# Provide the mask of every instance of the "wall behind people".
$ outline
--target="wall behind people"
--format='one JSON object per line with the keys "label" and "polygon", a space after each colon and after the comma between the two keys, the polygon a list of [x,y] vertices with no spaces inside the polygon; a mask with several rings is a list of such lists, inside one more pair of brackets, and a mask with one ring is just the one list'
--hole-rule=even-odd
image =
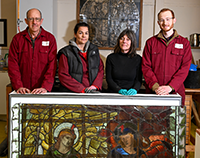
{"label": "wall behind people", "polygon": [[57,15],[57,30],[56,32],[57,36],[58,50],[63,47],[67,45],[68,45],[70,39],[74,37],[74,34],[73,30],[75,25],[76,25],[77,21],[76,20],[76,9],[77,5],[76,1],[78,0],[57,0],[57,6],[58,10]]}
{"label": "wall behind people", "polygon": [[[143,0],[143,10],[142,29],[141,50],[137,52],[142,55],[142,51],[144,46],[147,39],[153,35],[158,33],[159,29],[157,22],[157,14],[162,7],[168,7],[174,10],[177,20],[175,27],[181,35],[189,38],[189,35],[193,33],[200,33],[200,22],[198,18],[200,6],[200,0],[175,0],[177,1],[171,0]],[[57,9],[57,14],[58,15],[54,14],[54,33],[57,39],[58,49],[68,44],[69,39],[73,38],[73,29],[76,23],[76,8],[77,10],[76,4],[77,0],[54,0],[55,6],[53,7]],[[8,43],[9,45],[13,36],[16,32],[16,0],[1,0],[1,16],[8,19],[9,24],[8,28],[9,32],[8,37]],[[200,59],[200,49],[192,50],[195,60]],[[112,50],[100,50],[101,55],[105,58]],[[49,15],[44,15],[47,16]]]}
{"label": "wall behind people", "polygon": [[16,17],[16,0],[0,0],[1,6],[0,10],[1,14],[0,18],[3,19],[7,19],[7,40],[8,46],[6,47],[1,47],[4,49],[8,49],[11,42],[12,38],[16,33],[16,20],[17,22]]}
{"label": "wall behind people", "polygon": [[20,23],[20,29],[21,31],[25,29],[27,26],[24,19],[26,16],[26,12],[31,8],[38,8],[42,13],[43,22],[42,25],[44,29],[51,33],[55,34],[53,29],[55,25],[53,24],[56,24],[56,20],[53,15],[56,15],[57,13],[56,6],[54,6],[54,0],[20,0],[19,7],[19,17],[21,22]]}

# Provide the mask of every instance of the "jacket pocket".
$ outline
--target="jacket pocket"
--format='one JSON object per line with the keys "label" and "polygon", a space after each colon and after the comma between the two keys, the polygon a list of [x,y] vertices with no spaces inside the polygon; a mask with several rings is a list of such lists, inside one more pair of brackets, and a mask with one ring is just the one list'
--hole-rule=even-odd
{"label": "jacket pocket", "polygon": [[174,65],[171,66],[178,67],[181,65],[184,54],[184,50],[183,49],[179,49],[175,48],[171,51],[171,61],[175,61],[170,63]]}
{"label": "jacket pocket", "polygon": [[39,54],[39,58],[41,62],[42,63],[47,64],[48,62],[48,47],[44,46],[41,46],[39,51],[40,53]]}
{"label": "jacket pocket", "polygon": [[30,61],[29,62],[30,56],[30,54],[28,50],[21,50],[20,52],[16,52],[19,54],[19,58],[20,64],[29,63]]}
{"label": "jacket pocket", "polygon": [[161,51],[158,50],[154,51],[154,49],[151,53],[151,60],[152,68],[155,72],[156,71],[160,68],[158,65],[161,65],[157,62],[164,60],[162,59],[162,55]]}
{"label": "jacket pocket", "polygon": [[152,51],[151,54],[154,55],[158,55],[162,52],[158,51]]}
{"label": "jacket pocket", "polygon": [[174,48],[171,53],[173,55],[180,56],[180,57],[184,55],[184,53],[183,49],[180,49]]}

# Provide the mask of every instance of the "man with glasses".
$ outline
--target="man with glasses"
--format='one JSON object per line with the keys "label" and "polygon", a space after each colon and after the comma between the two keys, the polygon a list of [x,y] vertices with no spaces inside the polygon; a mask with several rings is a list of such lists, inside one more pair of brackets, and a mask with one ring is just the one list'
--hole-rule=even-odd
{"label": "man with glasses", "polygon": [[163,8],[158,14],[158,24],[160,27],[161,31],[156,35],[147,40],[143,53],[142,62],[142,69],[144,77],[146,84],[146,93],[155,93],[158,95],[167,95],[171,93],[179,93],[182,97],[182,105],[184,105],[185,97],[185,90],[183,82],[186,78],[188,74],[189,68],[191,63],[192,55],[189,41],[185,38],[179,35],[175,29],[173,29],[174,25],[176,21],[175,16],[173,11],[167,8]]}
{"label": "man with glasses", "polygon": [[45,93],[52,90],[52,86],[53,86],[56,69],[56,65],[57,59],[56,60],[57,48],[56,41],[54,36],[50,33],[44,30],[41,26],[43,21],[42,14],[38,9],[34,8],[27,11],[25,21],[28,26],[25,30],[21,32],[14,36],[10,46],[8,60],[9,63],[8,68],[8,72],[11,82],[13,89],[18,93],[24,94],[29,93],[36,94]]}
{"label": "man with glasses", "polygon": [[[41,12],[37,9],[34,8],[27,11],[26,17],[25,21],[28,26],[25,30],[19,33],[14,36],[9,49],[8,63],[8,72],[11,82],[13,89],[18,93],[24,94],[27,93],[37,94],[44,93],[51,90],[53,86],[56,69],[56,65],[57,61],[56,57],[57,51],[57,46],[56,41],[53,35],[42,28],[41,25],[43,21]],[[0,145],[0,157],[6,156],[8,152],[7,145],[7,138],[5,138]]]}

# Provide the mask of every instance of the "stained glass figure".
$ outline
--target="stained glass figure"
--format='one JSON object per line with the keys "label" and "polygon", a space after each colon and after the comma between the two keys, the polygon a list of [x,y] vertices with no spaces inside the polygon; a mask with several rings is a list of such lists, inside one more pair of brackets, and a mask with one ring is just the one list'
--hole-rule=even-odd
{"label": "stained glass figure", "polygon": [[[49,98],[44,95],[16,95],[17,102],[11,105],[10,120],[10,157],[13,158],[45,157],[47,158],[54,157],[93,158],[115,158],[120,157],[125,158],[129,157],[134,158],[140,157],[144,158],[154,158],[164,157],[171,158],[181,156],[184,152],[185,147],[184,143],[185,137],[185,110],[179,106],[166,106],[161,105],[149,106],[147,104],[172,103],[174,97],[166,96],[155,96],[152,100],[145,102],[146,95],[127,97],[119,95],[109,96],[103,96],[103,94],[97,94],[92,96],[88,95],[77,95],[73,96],[67,95],[66,96],[50,94]],[[52,102],[57,102],[60,104],[44,104],[44,100]],[[85,104],[76,104],[64,103],[69,101],[76,102],[82,102]],[[147,105],[130,105],[139,103]],[[25,101],[18,96],[25,97]],[[41,104],[35,103],[33,101],[40,102]],[[31,104],[26,102],[32,100]],[[97,102],[98,97],[101,101]],[[43,98],[39,101],[36,100]]]}

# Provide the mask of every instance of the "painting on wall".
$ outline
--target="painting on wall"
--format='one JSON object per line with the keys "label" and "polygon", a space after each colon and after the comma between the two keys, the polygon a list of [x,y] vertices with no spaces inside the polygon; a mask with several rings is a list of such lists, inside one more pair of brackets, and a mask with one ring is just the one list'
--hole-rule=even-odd
{"label": "painting on wall", "polygon": [[7,45],[7,19],[0,19],[0,47],[4,47],[2,46],[6,47]]}
{"label": "painting on wall", "polygon": [[113,48],[116,44],[117,39],[119,35],[123,30],[128,28],[134,31],[136,35],[137,45],[137,50],[141,50],[141,40],[142,18],[142,8],[143,0],[87,0],[78,0],[77,3],[77,18],[78,22],[85,22],[89,24],[90,26],[90,40],[91,42],[99,47],[99,49],[113,49]]}

